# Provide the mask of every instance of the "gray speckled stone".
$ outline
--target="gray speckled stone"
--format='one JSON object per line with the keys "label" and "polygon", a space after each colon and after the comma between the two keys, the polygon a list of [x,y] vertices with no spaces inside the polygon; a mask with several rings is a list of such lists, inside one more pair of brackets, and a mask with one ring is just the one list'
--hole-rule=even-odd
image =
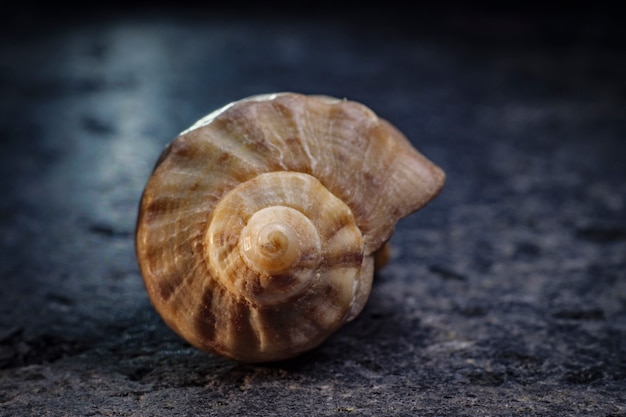
{"label": "gray speckled stone", "polygon": [[[371,15],[255,18],[212,13],[101,13],[98,18],[32,20],[23,9],[0,37],[0,280],[0,416],[86,416],[297,415],[404,416],[571,415],[626,416],[626,54],[619,36],[625,33],[607,14],[595,13],[524,18],[514,14],[444,13],[422,14],[380,24]],[[258,366],[238,364],[194,350],[168,330],[149,304],[134,257],[133,236],[136,208],[142,188],[163,145],[195,120],[224,103],[253,94],[286,90],[342,96],[363,102],[403,130],[423,153],[445,169],[449,177],[443,193],[430,206],[398,224],[391,263],[377,275],[371,298],[362,314],[314,351],[290,361]]]}

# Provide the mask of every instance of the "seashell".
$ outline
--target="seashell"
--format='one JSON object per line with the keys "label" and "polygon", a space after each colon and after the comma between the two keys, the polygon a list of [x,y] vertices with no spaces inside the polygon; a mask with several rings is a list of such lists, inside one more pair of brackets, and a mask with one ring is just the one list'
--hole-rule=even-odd
{"label": "seashell", "polygon": [[368,299],[372,283],[375,258],[383,259],[387,243],[398,220],[424,206],[438,194],[444,183],[444,172],[419,153],[397,129],[357,102],[322,96],[281,93],[251,97],[228,105],[206,116],[167,145],[148,181],[141,200],[136,233],[136,252],[145,285],[152,303],[169,327],[197,348],[243,362],[260,362],[286,359],[316,347],[341,326],[358,315]]}

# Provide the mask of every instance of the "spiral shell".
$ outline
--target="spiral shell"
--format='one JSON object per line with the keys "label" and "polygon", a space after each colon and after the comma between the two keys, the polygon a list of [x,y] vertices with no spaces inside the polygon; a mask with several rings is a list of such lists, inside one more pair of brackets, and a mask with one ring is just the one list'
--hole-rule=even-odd
{"label": "spiral shell", "polygon": [[444,172],[417,152],[399,131],[361,104],[329,97],[284,93],[250,97],[215,111],[182,133],[164,150],[146,186],[141,201],[136,234],[137,257],[150,299],[166,324],[195,347],[243,362],[260,362],[287,359],[317,346],[342,325],[358,315],[369,297],[373,276],[375,254],[389,239],[398,220],[423,206],[438,194],[444,183]]}

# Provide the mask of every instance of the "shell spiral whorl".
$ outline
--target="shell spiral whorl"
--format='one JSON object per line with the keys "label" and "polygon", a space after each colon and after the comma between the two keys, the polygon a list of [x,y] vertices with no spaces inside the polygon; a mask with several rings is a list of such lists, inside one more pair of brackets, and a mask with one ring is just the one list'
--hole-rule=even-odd
{"label": "shell spiral whorl", "polygon": [[282,302],[300,294],[312,285],[324,285],[338,269],[342,274],[350,262],[341,262],[339,257],[352,261],[353,273],[359,273],[363,249],[362,237],[349,208],[325,189],[321,183],[308,174],[289,172],[273,172],[260,175],[241,184],[225,196],[217,205],[207,233],[206,258],[215,275],[223,280],[223,285],[242,297],[253,306],[270,305]]}
{"label": "shell spiral whorl", "polygon": [[137,255],[147,291],[154,306],[170,327],[195,347],[241,361],[258,362],[289,358],[317,346],[344,323],[356,317],[368,300],[373,274],[375,253],[389,238],[398,219],[422,207],[439,192],[445,179],[442,171],[416,151],[398,130],[358,103],[326,97],[283,93],[243,99],[209,115],[174,140],[164,151],[144,191],[140,207],[136,236]]}
{"label": "shell spiral whorl", "polygon": [[[295,261],[300,259],[303,249],[300,240],[309,241],[310,248],[306,248],[305,253],[310,252],[315,255],[314,259],[318,260],[320,247],[319,237],[314,226],[308,218],[296,210],[281,206],[273,206],[261,210],[253,215],[242,230],[240,240],[240,251],[249,267],[267,278],[271,278],[273,274],[280,274],[293,265]],[[318,263],[311,265],[314,269]]]}

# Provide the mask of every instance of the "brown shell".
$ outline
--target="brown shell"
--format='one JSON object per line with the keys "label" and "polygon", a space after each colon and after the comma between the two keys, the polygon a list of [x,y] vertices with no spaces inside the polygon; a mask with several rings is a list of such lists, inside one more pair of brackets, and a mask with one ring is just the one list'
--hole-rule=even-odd
{"label": "brown shell", "polygon": [[425,205],[438,194],[444,183],[444,172],[416,151],[399,131],[361,104],[329,97],[282,93],[252,97],[224,106],[182,133],[164,150],[146,186],[140,206],[136,236],[137,257],[150,299],[167,324],[177,333],[198,348],[241,361],[258,362],[285,359],[313,348],[361,311],[370,293],[375,254],[388,241],[398,220]]}

